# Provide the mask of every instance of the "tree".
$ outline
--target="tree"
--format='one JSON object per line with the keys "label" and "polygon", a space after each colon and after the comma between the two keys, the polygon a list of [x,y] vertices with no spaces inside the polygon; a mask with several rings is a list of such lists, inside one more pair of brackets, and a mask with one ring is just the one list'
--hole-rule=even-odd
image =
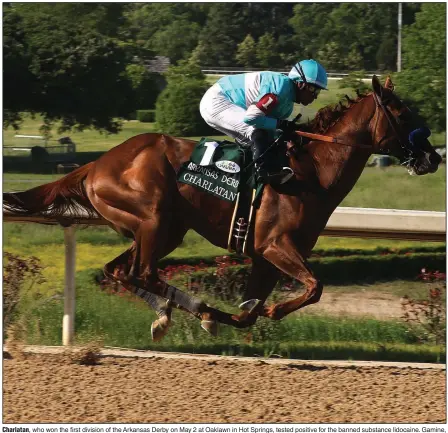
{"label": "tree", "polygon": [[235,57],[238,62],[243,66],[249,68],[255,66],[256,62],[256,45],[255,41],[249,33],[244,40],[238,45],[237,53]]}
{"label": "tree", "polygon": [[[337,3],[309,3],[305,4],[295,4],[293,11],[293,16],[288,20],[289,24],[293,30],[294,35],[293,37],[295,49],[294,55],[298,59],[303,59],[313,57],[319,60],[317,57],[318,50],[323,48],[327,44],[333,41],[332,34],[336,33],[338,28],[334,24],[331,17],[331,11],[337,7]],[[325,59],[320,59],[323,64],[325,64]]]}
{"label": "tree", "polygon": [[232,66],[235,58],[237,43],[243,39],[246,32],[242,24],[242,12],[246,6],[240,3],[213,3],[210,8],[206,23],[201,32],[199,42],[202,43],[202,50],[204,54],[202,57],[205,63],[201,63],[201,66]]}
{"label": "tree", "polygon": [[324,48],[317,50],[317,58],[320,62],[324,64],[327,69],[332,70],[343,70],[345,66],[344,60],[339,53],[342,51],[338,42],[332,41],[327,44],[322,47]]}
{"label": "tree", "polygon": [[207,63],[207,48],[204,42],[200,41],[189,57],[188,62],[192,64],[202,65],[206,65]]}
{"label": "tree", "polygon": [[259,66],[266,68],[272,68],[278,66],[279,57],[276,48],[276,42],[272,34],[267,33],[259,38],[256,48],[256,55],[258,62]]}
{"label": "tree", "polygon": [[182,59],[187,59],[197,45],[201,29],[204,25],[209,7],[208,5],[177,2],[179,3],[130,3],[125,13],[128,36],[136,42],[136,44],[156,53],[170,58],[171,63],[175,63]]}
{"label": "tree", "polygon": [[[39,113],[44,117],[44,123],[41,129],[43,133],[48,133],[54,121],[61,120],[60,132],[74,128],[80,130],[90,127],[111,132],[117,132],[120,123],[113,118],[127,116],[133,109],[133,91],[125,73],[126,64],[130,62],[124,50],[118,46],[115,40],[98,32],[99,21],[97,14],[104,12],[108,5],[58,3],[54,4],[30,3],[8,5],[4,10],[4,96],[4,126],[12,126],[18,129],[21,112]],[[71,19],[77,13],[77,20]]]}
{"label": "tree", "polygon": [[156,99],[166,86],[166,80],[161,74],[151,73],[144,65],[138,64],[131,64],[126,67],[126,73],[135,94],[135,99],[134,110],[145,109],[151,109],[155,108]]}
{"label": "tree", "polygon": [[[295,45],[298,58],[314,57],[329,69],[372,70],[380,69],[385,70],[395,69],[396,62],[397,26],[397,17],[398,7],[396,3],[309,3],[295,5],[293,17],[288,21],[294,32],[292,39]],[[413,17],[419,6],[412,4],[403,4],[403,21],[407,23],[413,22]],[[328,48],[331,43],[334,49]]]}
{"label": "tree", "polygon": [[403,28],[403,71],[394,76],[397,86],[397,90],[406,98],[410,99],[419,112],[425,119],[428,125],[437,131],[444,131],[446,126],[446,3],[423,3],[419,12],[415,16],[415,23]]}
{"label": "tree", "polygon": [[178,66],[171,66],[166,74],[167,82],[167,86],[164,91],[160,94],[156,104],[156,120],[158,129],[164,133],[180,136],[205,135],[212,131],[211,129],[201,117],[199,109],[199,102],[209,86],[199,66],[185,61],[181,61]]}
{"label": "tree", "polygon": [[196,23],[191,23],[185,20],[174,20],[174,21],[155,33],[152,38],[150,46],[153,50],[159,54],[170,58],[171,63],[176,63],[180,60],[188,58],[197,44],[200,32],[200,26]]}

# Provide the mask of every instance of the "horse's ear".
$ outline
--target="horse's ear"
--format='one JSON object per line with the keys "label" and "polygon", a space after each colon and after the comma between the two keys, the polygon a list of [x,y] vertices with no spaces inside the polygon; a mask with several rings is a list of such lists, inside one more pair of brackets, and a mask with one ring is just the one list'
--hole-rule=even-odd
{"label": "horse's ear", "polygon": [[375,94],[381,98],[383,89],[381,85],[377,76],[375,75],[373,75],[372,80],[372,87]]}
{"label": "horse's ear", "polygon": [[384,86],[386,88],[392,91],[393,91],[395,87],[389,75],[386,79]]}

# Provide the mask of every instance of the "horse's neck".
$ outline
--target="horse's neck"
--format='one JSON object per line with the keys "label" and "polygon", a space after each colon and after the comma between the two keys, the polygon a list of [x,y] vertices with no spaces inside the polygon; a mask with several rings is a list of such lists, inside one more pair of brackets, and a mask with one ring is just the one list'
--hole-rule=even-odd
{"label": "horse's neck", "polygon": [[327,131],[326,135],[338,138],[345,145],[325,142],[319,142],[315,144],[312,154],[320,185],[334,196],[335,202],[340,202],[348,193],[353,187],[360,176],[371,153],[370,151],[360,147],[357,145],[372,145],[372,140],[370,128],[370,123],[373,113],[370,98],[366,98],[354,105],[344,113],[340,120]]}

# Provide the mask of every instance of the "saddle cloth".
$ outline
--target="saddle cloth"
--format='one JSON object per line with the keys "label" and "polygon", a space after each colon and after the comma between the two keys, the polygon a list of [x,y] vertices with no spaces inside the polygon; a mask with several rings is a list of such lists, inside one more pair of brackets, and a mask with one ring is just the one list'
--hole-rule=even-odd
{"label": "saddle cloth", "polygon": [[244,167],[251,162],[252,158],[250,150],[243,148],[236,143],[227,141],[218,141],[205,138],[202,138],[191,155],[190,160],[182,165],[177,175],[178,182],[189,184],[207,192],[225,201],[235,202],[237,198],[238,193],[249,179],[251,172],[247,173],[243,171]]}
{"label": "saddle cloth", "polygon": [[233,142],[225,141],[218,141],[202,138],[190,156],[190,160],[183,164],[177,174],[178,182],[192,185],[221,199],[235,204],[229,232],[228,245],[228,251],[242,253],[246,250],[248,236],[253,214],[253,209],[258,207],[263,188],[263,184],[256,185],[251,170],[243,170],[252,160],[252,153],[248,148],[244,148]]}

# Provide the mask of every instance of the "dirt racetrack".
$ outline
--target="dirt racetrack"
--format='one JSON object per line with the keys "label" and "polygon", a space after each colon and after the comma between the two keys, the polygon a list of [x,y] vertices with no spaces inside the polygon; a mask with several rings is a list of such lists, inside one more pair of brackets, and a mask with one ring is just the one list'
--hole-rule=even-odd
{"label": "dirt racetrack", "polygon": [[280,364],[268,363],[262,360],[246,362],[230,358],[176,359],[155,355],[149,358],[131,358],[109,357],[100,358],[100,365],[86,366],[71,363],[62,355],[26,354],[25,359],[3,359],[3,423],[10,423],[215,423],[341,423],[346,422],[429,423],[446,421],[446,399],[445,370],[377,366],[373,364],[365,366],[354,365],[342,367],[323,363],[319,365],[285,361]]}

